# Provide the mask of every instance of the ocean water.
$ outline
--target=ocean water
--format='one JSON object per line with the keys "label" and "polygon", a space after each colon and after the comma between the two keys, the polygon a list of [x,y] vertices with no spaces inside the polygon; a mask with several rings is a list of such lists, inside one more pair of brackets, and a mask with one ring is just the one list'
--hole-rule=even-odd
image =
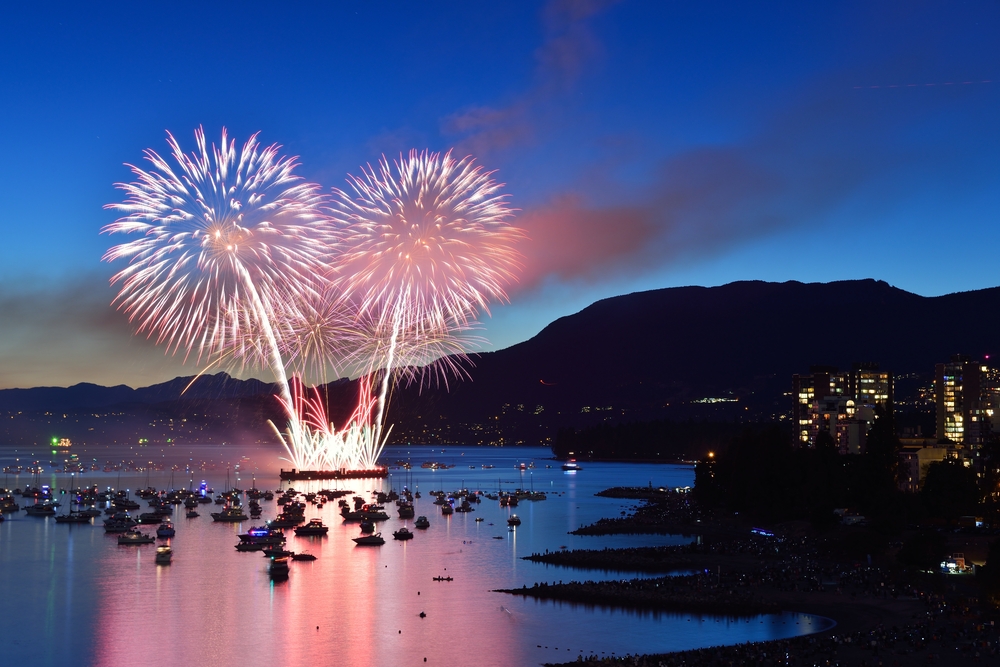
{"label": "ocean water", "polygon": [[[389,479],[295,483],[296,489],[348,488],[363,496],[405,484],[421,492],[415,513],[427,515],[432,525],[404,543],[390,537],[403,522],[387,504],[391,519],[376,526],[387,540],[383,547],[358,547],[350,539],[360,534],[356,523],[342,523],[336,503],[307,508],[306,518],[319,517],[332,528],[325,538],[300,538],[289,532],[288,549],[316,554],[316,562],[293,562],[288,580],[274,583],[267,574],[267,559],[257,552],[241,553],[232,548],[251,523],[221,525],[208,516],[218,505],[201,505],[199,519],[185,519],[182,505],[174,515],[173,564],[156,566],[153,546],[120,546],[97,525],[58,525],[51,519],[12,514],[0,526],[0,594],[10,622],[0,624],[0,664],[107,666],[144,664],[209,665],[532,665],[590,654],[648,653],[786,637],[826,629],[829,620],[792,613],[737,619],[700,615],[635,612],[528,599],[490,591],[547,581],[620,578],[635,575],[566,569],[527,562],[520,557],[546,550],[684,543],[693,536],[571,536],[566,532],[604,516],[617,516],[637,502],[595,497],[597,490],[620,485],[686,486],[694,480],[691,466],[588,462],[578,473],[564,473],[547,449],[457,447],[393,447],[384,453],[383,462],[411,461],[414,469],[394,468]],[[0,466],[42,460],[47,472],[37,480],[58,490],[83,483],[104,488],[188,488],[204,480],[219,492],[229,483],[244,488],[278,489],[279,454],[274,446],[233,445],[126,449],[73,447],[81,461],[157,463],[163,471],[55,474],[47,464],[51,454],[0,447]],[[428,491],[465,488],[491,491],[520,487],[548,493],[548,501],[524,502],[512,510],[485,499],[473,512],[443,517]],[[34,483],[34,476],[0,477],[8,489]],[[419,468],[427,460],[456,466],[445,471]],[[523,523],[511,532],[505,522],[513,510]],[[263,501],[265,520],[276,515],[276,503]],[[519,462],[534,463],[534,469],[516,470]],[[454,581],[436,582],[434,576],[452,576]]]}

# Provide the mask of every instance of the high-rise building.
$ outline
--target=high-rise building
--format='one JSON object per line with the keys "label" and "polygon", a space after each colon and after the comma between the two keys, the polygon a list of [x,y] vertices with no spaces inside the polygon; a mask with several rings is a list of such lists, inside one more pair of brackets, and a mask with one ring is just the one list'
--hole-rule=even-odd
{"label": "high-rise building", "polygon": [[989,385],[988,379],[993,376],[988,366],[965,355],[955,355],[950,362],[935,364],[935,389],[937,438],[973,449],[979,448],[985,443],[992,430],[993,401],[995,392]]}
{"label": "high-rise building", "polygon": [[826,366],[812,366],[808,375],[793,374],[793,423],[798,444],[813,445],[819,428],[814,415],[814,408],[819,400],[832,396],[843,395],[847,385],[847,380],[836,367]]}
{"label": "high-rise building", "polygon": [[859,407],[880,408],[891,414],[894,404],[894,386],[893,377],[890,372],[880,370],[878,364],[870,363],[856,363],[848,376],[848,393],[852,396]]}

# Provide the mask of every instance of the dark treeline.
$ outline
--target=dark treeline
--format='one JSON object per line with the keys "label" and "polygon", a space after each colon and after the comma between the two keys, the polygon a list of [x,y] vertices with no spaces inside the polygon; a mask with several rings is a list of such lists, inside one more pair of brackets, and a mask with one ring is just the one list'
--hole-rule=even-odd
{"label": "dark treeline", "polygon": [[882,509],[896,499],[892,444],[888,442],[884,456],[876,453],[881,446],[876,437],[870,438],[869,454],[844,456],[838,453],[831,442],[821,443],[814,448],[795,447],[784,431],[774,427],[764,426],[746,429],[712,460],[703,460],[696,468],[695,492],[700,502],[708,506],[720,506],[772,520],[809,519],[816,523],[833,522],[835,508]]}
{"label": "dark treeline", "polygon": [[979,477],[976,470],[957,461],[930,464],[919,494],[899,491],[896,477],[900,446],[890,419],[882,417],[876,420],[869,434],[865,453],[848,455],[838,453],[829,437],[821,437],[814,448],[794,446],[784,430],[769,426],[748,427],[713,458],[705,458],[696,467],[695,495],[702,504],[750,514],[772,521],[807,519],[818,527],[837,523],[834,509],[843,508],[862,514],[872,523],[888,528],[907,524],[946,525],[968,515],[995,516],[993,495],[998,479],[987,471],[996,468],[998,447],[991,445],[982,450],[978,466],[987,473]]}
{"label": "dark treeline", "polygon": [[656,421],[612,424],[601,424],[583,429],[567,428],[559,430],[552,449],[557,459],[572,456],[579,459],[614,460],[674,461],[680,459],[698,459],[717,449],[740,434],[745,425],[733,422],[679,421],[660,420]]}

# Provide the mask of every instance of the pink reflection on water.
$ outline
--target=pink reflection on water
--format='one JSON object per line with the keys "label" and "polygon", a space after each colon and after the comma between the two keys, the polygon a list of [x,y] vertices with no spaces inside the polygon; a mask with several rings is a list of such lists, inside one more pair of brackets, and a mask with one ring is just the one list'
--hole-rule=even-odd
{"label": "pink reflection on water", "polygon": [[[94,664],[110,667],[154,659],[162,664],[319,665],[384,665],[407,664],[465,664],[473,658],[481,665],[519,664],[524,661],[515,642],[516,622],[499,608],[505,601],[488,591],[495,583],[477,548],[506,549],[505,545],[449,538],[450,521],[435,515],[428,500],[422,511],[433,517],[432,528],[408,542],[392,541],[391,532],[402,522],[396,519],[378,525],[387,539],[383,547],[360,547],[350,540],[359,534],[357,524],[340,522],[333,503],[320,510],[310,507],[306,517],[320,516],[332,529],[326,538],[301,538],[286,530],[289,550],[311,552],[318,560],[292,563],[288,581],[272,582],[267,573],[268,560],[258,552],[239,553],[233,547],[250,524],[215,524],[206,516],[177,524],[177,534],[171,541],[175,556],[171,566],[156,566],[153,546],[118,547],[111,535],[99,563],[93,564],[98,570]],[[453,582],[434,582],[433,576],[452,575]]]}

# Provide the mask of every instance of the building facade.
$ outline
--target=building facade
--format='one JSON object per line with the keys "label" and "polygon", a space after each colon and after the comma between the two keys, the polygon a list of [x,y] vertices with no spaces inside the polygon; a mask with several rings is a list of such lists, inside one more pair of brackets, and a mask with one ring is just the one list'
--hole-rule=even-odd
{"label": "building facade", "polygon": [[997,392],[989,380],[994,375],[986,364],[976,361],[964,355],[955,355],[950,362],[935,364],[936,432],[938,439],[971,449],[978,449],[987,441],[993,429],[993,415]]}
{"label": "building facade", "polygon": [[812,366],[808,375],[793,375],[793,419],[796,443],[803,446],[815,446],[819,432],[828,432],[841,453],[859,453],[864,451],[867,434],[877,412],[892,414],[894,395],[892,372],[880,370],[877,364],[859,362],[849,371],[841,371],[836,367]]}

